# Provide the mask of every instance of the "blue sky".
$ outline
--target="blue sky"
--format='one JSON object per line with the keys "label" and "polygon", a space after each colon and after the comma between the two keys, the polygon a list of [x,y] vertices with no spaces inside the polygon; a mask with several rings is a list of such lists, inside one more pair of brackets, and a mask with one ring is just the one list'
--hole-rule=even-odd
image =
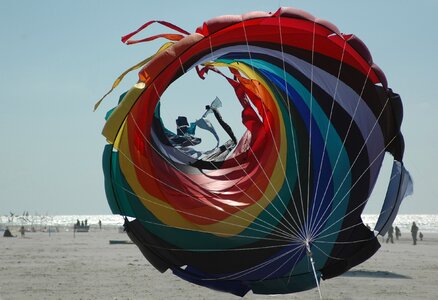
{"label": "blue sky", "polygon": [[[292,6],[305,10],[318,17],[333,22],[343,33],[354,33],[367,44],[375,61],[384,71],[392,88],[402,96],[405,110],[405,117],[402,129],[406,140],[405,163],[415,182],[414,195],[406,199],[401,208],[401,213],[438,213],[436,184],[438,129],[436,114],[438,110],[436,83],[438,64],[435,54],[438,44],[434,14],[438,9],[438,1],[346,1],[257,1],[251,0],[223,1],[43,1],[0,1],[0,79],[1,90],[0,129],[0,214],[25,211],[54,214],[91,214],[110,213],[104,193],[101,166],[101,153],[106,140],[100,135],[106,111],[116,104],[117,96],[136,82],[136,74],[129,75],[118,89],[106,99],[98,111],[93,113],[93,105],[108,89],[116,77],[127,68],[153,53],[163,41],[127,46],[120,42],[120,37],[136,29],[145,22],[151,20],[167,20],[192,32],[206,20],[223,14],[239,14],[255,10],[274,11],[280,6]],[[182,80],[168,96],[190,101],[192,89]],[[384,185],[378,187],[368,210],[375,213],[384,194]],[[154,26],[145,35],[169,31],[163,27]],[[199,88],[201,93],[212,87],[207,83]]]}

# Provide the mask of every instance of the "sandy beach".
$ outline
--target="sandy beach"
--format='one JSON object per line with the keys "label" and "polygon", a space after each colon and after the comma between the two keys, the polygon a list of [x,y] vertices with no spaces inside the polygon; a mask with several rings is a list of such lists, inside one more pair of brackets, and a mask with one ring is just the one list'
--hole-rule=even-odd
{"label": "sandy beach", "polygon": [[[128,235],[118,232],[117,228],[112,227],[101,230],[93,229],[86,233],[76,233],[63,231],[50,234],[46,232],[28,232],[23,239],[16,230],[11,233],[19,237],[11,238],[0,237],[0,300],[19,299],[208,299],[240,299],[237,297],[200,287],[181,280],[169,272],[162,274],[155,270],[146,260],[134,244],[109,244],[110,240],[129,241]],[[424,240],[413,246],[409,236],[406,232],[402,239],[392,244],[383,243],[381,248],[375,256],[341,276],[321,283],[323,299],[438,299],[438,289],[436,276],[438,268],[438,234],[426,233]],[[294,294],[275,296],[256,295],[249,293],[242,299],[319,299],[318,290],[313,290]]]}

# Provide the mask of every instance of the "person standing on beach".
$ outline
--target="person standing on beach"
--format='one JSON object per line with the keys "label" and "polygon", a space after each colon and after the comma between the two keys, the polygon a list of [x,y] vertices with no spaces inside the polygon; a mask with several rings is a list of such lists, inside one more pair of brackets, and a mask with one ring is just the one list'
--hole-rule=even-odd
{"label": "person standing on beach", "polygon": [[386,243],[388,243],[388,241],[391,241],[391,243],[394,243],[393,236],[394,231],[394,227],[392,225],[389,229],[388,234],[388,236],[386,240]]}
{"label": "person standing on beach", "polygon": [[21,226],[19,230],[20,234],[21,232],[21,237],[24,237],[25,233],[25,229],[24,226]]}
{"label": "person standing on beach", "polygon": [[413,241],[413,245],[416,245],[417,239],[417,234],[419,229],[414,221],[411,227],[411,232]]}
{"label": "person standing on beach", "polygon": [[397,239],[398,241],[400,236],[401,238],[401,232],[399,228],[398,227],[397,225],[395,228],[396,241]]}

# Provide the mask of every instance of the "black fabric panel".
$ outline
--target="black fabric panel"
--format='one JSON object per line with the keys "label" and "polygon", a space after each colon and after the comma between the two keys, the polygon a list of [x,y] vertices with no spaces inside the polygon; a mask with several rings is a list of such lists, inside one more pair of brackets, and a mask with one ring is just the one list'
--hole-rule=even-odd
{"label": "black fabric panel", "polygon": [[158,270],[163,273],[169,268],[173,265],[183,265],[175,260],[174,262],[172,257],[163,257],[163,253],[159,252],[154,248],[146,246],[153,243],[152,240],[159,245],[160,241],[143,228],[142,224],[137,220],[129,221],[126,218],[125,220],[124,226],[127,233],[130,238],[137,246],[148,261]]}
{"label": "black fabric panel", "polygon": [[332,251],[335,253],[334,258],[329,258],[325,267],[321,271],[323,280],[338,276],[355,266],[365,261],[376,253],[380,246],[379,242],[372,232],[366,228],[366,227],[362,224],[349,231],[352,238],[350,241],[366,239],[365,242],[350,243],[341,245],[340,243],[334,247],[343,249],[339,251]]}
{"label": "black fabric panel", "polygon": [[[269,258],[280,249],[276,247],[272,248],[256,249],[252,249],[237,251],[193,251],[180,249],[176,250],[174,246],[157,237],[146,230],[144,228],[140,221],[135,220],[131,221],[125,221],[125,227],[129,237],[139,248],[147,260],[156,268],[161,272],[165,272],[169,268],[176,267],[180,267],[184,265],[189,265],[194,268],[210,274],[230,273],[237,272],[261,263]],[[286,237],[284,242],[268,240],[262,240],[248,245],[245,247],[255,248],[288,243]],[[278,239],[278,237],[267,236],[270,238],[274,238]]]}

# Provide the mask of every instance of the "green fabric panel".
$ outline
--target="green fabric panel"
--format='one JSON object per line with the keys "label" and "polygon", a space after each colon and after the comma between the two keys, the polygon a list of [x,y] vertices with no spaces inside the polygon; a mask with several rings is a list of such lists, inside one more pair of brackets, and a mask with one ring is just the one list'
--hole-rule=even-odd
{"label": "green fabric panel", "polygon": [[127,216],[136,217],[136,212],[132,208],[129,197],[130,193],[133,193],[129,186],[126,182],[119,165],[119,152],[112,152],[112,176],[114,184],[114,188],[117,202],[122,215]]}
{"label": "green fabric panel", "polygon": [[104,148],[102,161],[104,176],[104,183],[105,191],[108,203],[113,214],[122,214],[117,203],[115,192],[113,186],[111,172],[111,159],[113,146],[111,145],[106,145]]}

